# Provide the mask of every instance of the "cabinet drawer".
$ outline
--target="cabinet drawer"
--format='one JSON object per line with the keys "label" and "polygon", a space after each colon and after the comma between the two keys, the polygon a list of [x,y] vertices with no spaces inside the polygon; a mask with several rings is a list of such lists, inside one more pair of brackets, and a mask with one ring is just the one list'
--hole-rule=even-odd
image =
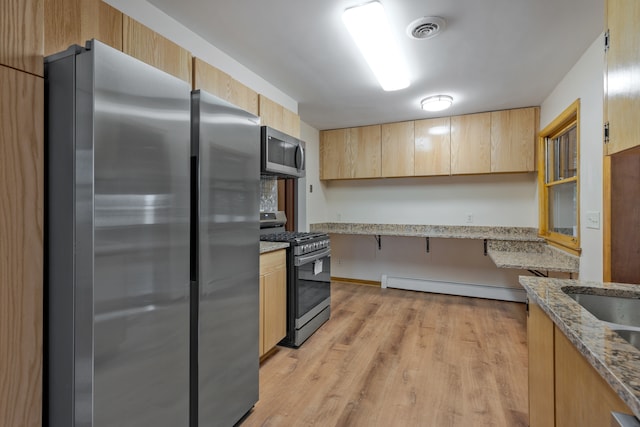
{"label": "cabinet drawer", "polygon": [[273,271],[286,265],[286,250],[282,249],[277,251],[267,253],[260,255],[260,275],[268,274]]}

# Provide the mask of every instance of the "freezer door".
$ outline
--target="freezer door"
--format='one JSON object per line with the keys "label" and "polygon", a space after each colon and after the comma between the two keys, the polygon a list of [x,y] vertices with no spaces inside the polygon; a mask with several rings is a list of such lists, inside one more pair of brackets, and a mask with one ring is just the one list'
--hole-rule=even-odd
{"label": "freezer door", "polygon": [[190,85],[96,41],[92,51],[78,59],[79,75],[93,69],[94,105],[93,152],[79,152],[77,168],[82,168],[82,162],[94,162],[94,232],[95,246],[93,298],[94,313],[93,322],[94,370],[93,426],[161,426],[172,427],[189,425],[189,246]]}
{"label": "freezer door", "polygon": [[193,150],[199,161],[198,278],[199,285],[198,388],[198,420],[200,426],[232,426],[258,401],[259,251],[259,155],[260,134],[257,117],[202,91],[194,91],[191,111],[194,116]]}

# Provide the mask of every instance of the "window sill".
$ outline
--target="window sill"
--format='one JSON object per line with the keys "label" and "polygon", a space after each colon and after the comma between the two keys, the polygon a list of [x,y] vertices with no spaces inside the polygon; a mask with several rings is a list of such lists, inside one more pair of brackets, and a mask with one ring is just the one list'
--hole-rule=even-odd
{"label": "window sill", "polygon": [[579,239],[575,239],[571,237],[555,233],[551,233],[546,235],[542,234],[538,236],[544,238],[547,244],[573,255],[580,256],[581,252],[580,244]]}

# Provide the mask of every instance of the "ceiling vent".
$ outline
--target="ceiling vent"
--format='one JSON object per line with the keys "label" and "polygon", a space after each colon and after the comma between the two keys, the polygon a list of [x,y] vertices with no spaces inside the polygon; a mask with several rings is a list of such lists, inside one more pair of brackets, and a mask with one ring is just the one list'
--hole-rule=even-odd
{"label": "ceiling vent", "polygon": [[440,17],[422,17],[412,22],[407,28],[407,32],[408,36],[414,39],[426,39],[434,37],[440,33],[445,27],[445,20]]}

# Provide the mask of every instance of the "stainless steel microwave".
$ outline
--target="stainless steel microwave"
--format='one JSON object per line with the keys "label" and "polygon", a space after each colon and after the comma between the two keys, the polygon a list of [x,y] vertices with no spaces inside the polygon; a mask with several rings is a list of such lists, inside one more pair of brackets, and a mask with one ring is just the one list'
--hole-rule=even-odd
{"label": "stainless steel microwave", "polygon": [[305,176],[305,151],[304,142],[296,138],[267,126],[261,126],[261,175],[272,175],[284,177],[289,177],[300,178]]}

